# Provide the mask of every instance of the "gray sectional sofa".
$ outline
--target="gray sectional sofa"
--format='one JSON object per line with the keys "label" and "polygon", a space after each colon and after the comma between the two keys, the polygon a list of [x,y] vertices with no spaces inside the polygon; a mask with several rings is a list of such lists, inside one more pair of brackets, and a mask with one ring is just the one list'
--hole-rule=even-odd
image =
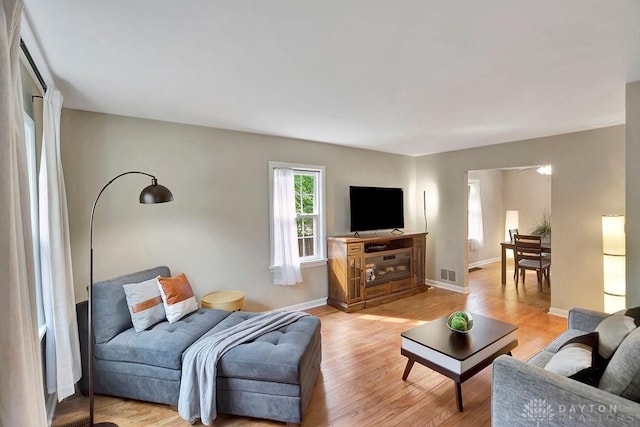
{"label": "gray sectional sofa", "polygon": [[[159,276],[170,277],[169,267],[157,267],[110,280],[95,283],[93,288],[94,308],[94,393],[104,394],[177,406],[180,387],[182,354],[196,340],[239,323],[257,314],[210,309],[200,309],[172,324],[166,321],[159,323],[147,330],[140,332],[134,331],[127,305],[123,284],[140,282]],[[219,360],[216,398],[217,412],[269,419],[290,423],[301,423],[320,369],[321,355],[320,320],[313,316],[305,316],[296,322],[231,349]],[[83,366],[83,375],[80,387],[83,392],[87,390],[86,360],[87,354],[87,301],[77,304]]]}
{"label": "gray sectional sofa", "polygon": [[[508,356],[500,356],[493,363],[492,402],[492,425],[499,427],[533,426],[537,425],[552,426],[640,426],[640,404],[638,400],[640,393],[640,327],[626,336],[611,359],[600,382],[600,387],[606,382],[606,388],[618,388],[621,393],[615,394],[548,371],[543,369],[560,347],[570,339],[594,331],[598,325],[609,314],[577,308],[569,310],[568,323],[568,330],[559,336],[542,351],[534,356],[526,363]],[[623,384],[613,384],[618,381]]]}

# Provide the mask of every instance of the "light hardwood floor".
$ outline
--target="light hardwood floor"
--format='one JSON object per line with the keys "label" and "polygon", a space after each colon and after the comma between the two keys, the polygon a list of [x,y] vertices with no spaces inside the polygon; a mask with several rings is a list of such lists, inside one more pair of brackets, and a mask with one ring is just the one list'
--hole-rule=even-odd
{"label": "light hardwood floor", "polygon": [[[462,385],[465,412],[457,412],[453,381],[421,365],[415,364],[406,382],[401,379],[407,359],[400,355],[400,333],[406,330],[457,310],[465,310],[517,324],[519,344],[513,351],[513,357],[525,360],[545,346],[555,336],[566,328],[566,319],[547,314],[549,306],[549,289],[545,286],[541,294],[538,290],[535,276],[529,273],[526,285],[516,290],[510,278],[513,270],[507,272],[509,278],[505,287],[500,285],[500,262],[470,273],[470,291],[467,295],[434,288],[424,293],[375,307],[348,314],[327,306],[315,308],[307,311],[321,318],[323,355],[320,374],[304,419],[303,426],[475,426],[490,425],[491,391],[491,366],[485,369]],[[96,396],[96,421],[111,421],[123,426],[188,426],[171,407],[103,396]],[[225,415],[220,415],[214,424],[220,426],[248,426],[283,425],[282,423]]]}

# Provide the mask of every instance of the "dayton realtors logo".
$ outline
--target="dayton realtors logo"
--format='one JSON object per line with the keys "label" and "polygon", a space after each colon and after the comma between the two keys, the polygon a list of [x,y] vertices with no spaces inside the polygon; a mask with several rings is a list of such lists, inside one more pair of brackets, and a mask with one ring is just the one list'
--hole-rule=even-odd
{"label": "dayton realtors logo", "polygon": [[540,422],[548,422],[554,419],[554,411],[551,405],[547,403],[545,399],[532,399],[526,404],[522,415],[524,419],[528,421],[532,421],[536,422],[536,426],[540,426]]}
{"label": "dayton realtors logo", "polygon": [[624,426],[640,426],[640,417],[626,414],[619,414],[616,405],[592,404],[573,404],[569,405],[563,404],[552,405],[543,399],[532,399],[526,404],[522,413],[522,417],[527,421],[535,422],[537,427],[542,424],[554,421],[557,425],[567,423],[585,425],[595,425],[612,424]]}

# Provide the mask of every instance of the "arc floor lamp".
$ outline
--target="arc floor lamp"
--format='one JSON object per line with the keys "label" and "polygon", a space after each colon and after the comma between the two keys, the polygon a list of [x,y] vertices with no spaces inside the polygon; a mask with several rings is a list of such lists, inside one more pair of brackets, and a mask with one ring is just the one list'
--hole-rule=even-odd
{"label": "arc floor lamp", "polygon": [[109,181],[99,192],[93,204],[90,220],[90,265],[88,295],[88,354],[88,381],[90,413],[90,420],[91,426],[102,427],[117,427],[115,423],[105,422],[94,424],[94,397],[93,374],[93,356],[94,350],[93,327],[93,300],[92,296],[93,274],[93,226],[95,210],[99,199],[102,194],[108,186],[121,177],[131,174],[138,174],[147,176],[151,178],[151,184],[144,188],[141,192],[139,198],[139,202],[143,204],[152,204],[169,202],[173,200],[173,195],[169,189],[157,183],[156,177],[148,173],[137,171],[129,171],[118,175]]}

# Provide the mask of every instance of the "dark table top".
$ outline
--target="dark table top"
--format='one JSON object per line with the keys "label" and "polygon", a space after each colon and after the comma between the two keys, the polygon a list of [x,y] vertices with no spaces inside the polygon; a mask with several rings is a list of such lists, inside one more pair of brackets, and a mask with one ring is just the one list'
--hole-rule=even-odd
{"label": "dark table top", "polygon": [[464,334],[451,331],[446,324],[448,315],[425,324],[403,332],[401,336],[460,361],[465,360],[490,345],[516,330],[516,325],[476,314],[470,313],[473,318],[474,326],[470,332]]}
{"label": "dark table top", "polygon": [[[543,240],[541,244],[542,248],[545,252],[551,252],[551,242],[549,241],[545,241]],[[506,242],[501,242],[500,245],[504,248],[515,249],[515,243],[508,241],[504,241]]]}

